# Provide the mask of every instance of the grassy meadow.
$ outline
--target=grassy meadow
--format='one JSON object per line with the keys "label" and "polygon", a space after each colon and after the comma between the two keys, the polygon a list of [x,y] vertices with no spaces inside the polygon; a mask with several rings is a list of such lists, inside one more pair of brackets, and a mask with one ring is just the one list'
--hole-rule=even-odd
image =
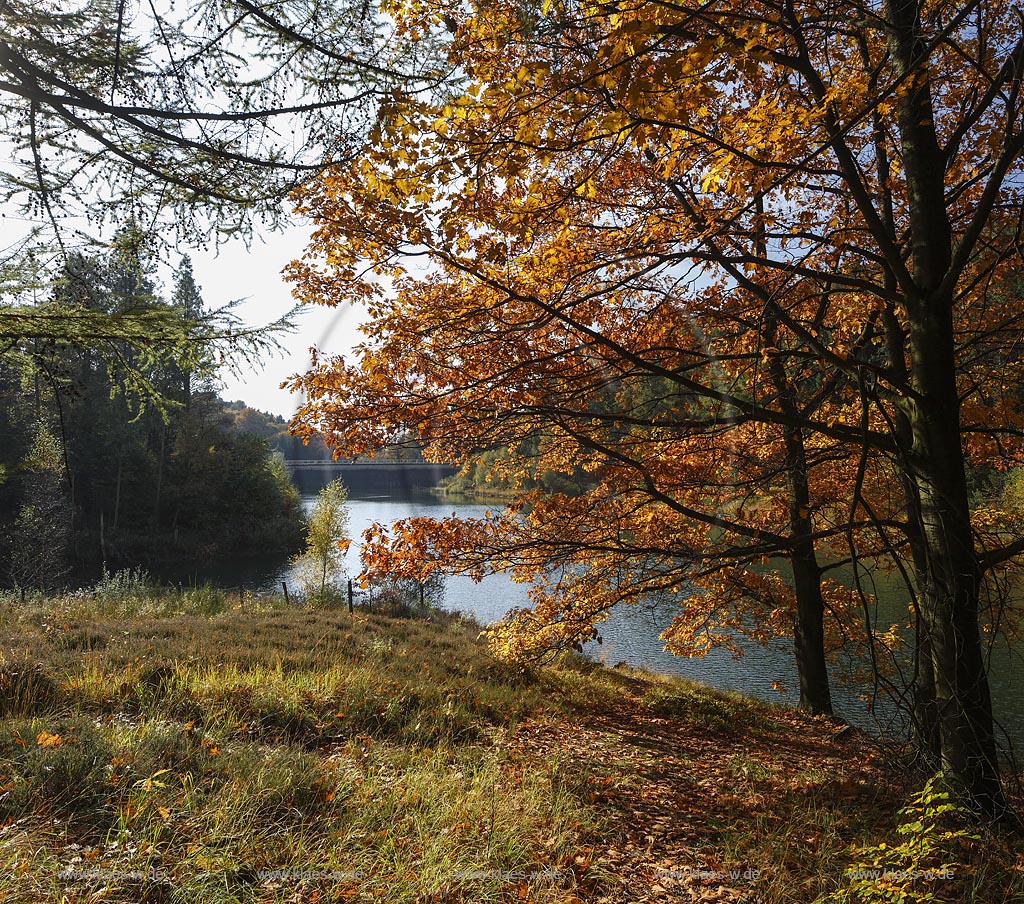
{"label": "grassy meadow", "polygon": [[[0,902],[473,902],[808,901],[1019,900],[1024,891],[1024,855],[1015,837],[961,829],[940,798],[899,813],[921,781],[900,767],[898,752],[840,724],[688,684],[568,657],[527,671],[493,660],[476,626],[455,616],[285,607],[282,600],[210,590],[157,591],[133,581],[110,581],[90,593],[0,601]],[[880,864],[905,872],[951,867],[954,878],[891,875],[867,880],[847,871]]]}

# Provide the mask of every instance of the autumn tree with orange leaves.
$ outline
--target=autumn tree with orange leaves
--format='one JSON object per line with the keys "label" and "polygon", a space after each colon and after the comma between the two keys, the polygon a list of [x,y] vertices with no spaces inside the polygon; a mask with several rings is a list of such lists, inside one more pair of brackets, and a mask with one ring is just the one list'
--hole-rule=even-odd
{"label": "autumn tree with orange leaves", "polygon": [[[1008,350],[1020,330],[1019,302],[1004,292],[1020,265],[1024,135],[1020,92],[1023,58],[1020,15],[1008,2],[880,2],[545,3],[535,8],[499,0],[452,11],[446,4],[393,4],[388,11],[408,34],[448,31],[453,76],[447,96],[392,96],[364,156],[301,189],[297,206],[318,222],[309,257],[291,267],[300,296],[325,305],[362,299],[370,305],[368,338],[354,362],[322,361],[295,383],[308,394],[297,429],[322,431],[347,453],[374,449],[412,427],[434,457],[463,462],[484,449],[506,447],[508,477],[525,478],[539,468],[592,474],[592,489],[578,497],[526,494],[505,514],[478,522],[405,523],[371,538],[372,568],[507,568],[522,578],[540,577],[532,608],[498,627],[495,638],[512,654],[584,637],[613,604],[695,583],[709,592],[686,594],[665,643],[681,653],[726,640],[730,628],[775,634],[793,624],[804,704],[828,711],[823,612],[848,622],[857,601],[829,581],[823,562],[845,543],[854,555],[884,556],[911,575],[917,624],[916,707],[921,748],[986,813],[1003,808],[979,621],[984,582],[1022,549],[998,530],[981,537],[968,494],[968,466],[1017,462],[1019,362]],[[752,566],[778,554],[793,565],[793,584]],[[426,276],[406,272],[417,257],[427,263]]]}

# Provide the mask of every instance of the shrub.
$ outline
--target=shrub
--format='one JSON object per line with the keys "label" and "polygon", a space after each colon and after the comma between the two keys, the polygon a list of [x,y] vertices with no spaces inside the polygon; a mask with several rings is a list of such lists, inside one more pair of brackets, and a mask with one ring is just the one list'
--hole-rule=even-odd
{"label": "shrub", "polygon": [[99,610],[107,614],[125,616],[129,617],[136,614],[140,608],[151,600],[155,593],[155,588],[149,574],[141,567],[121,569],[111,574],[104,563],[101,578],[92,589],[91,595]]}
{"label": "shrub", "polygon": [[933,777],[899,812],[899,824],[896,831],[902,840],[893,846],[886,843],[852,849],[853,861],[846,872],[850,884],[824,899],[829,904],[933,904],[949,899],[945,893],[940,894],[943,884],[957,879],[957,871],[969,857],[969,848],[981,839],[970,830],[968,814],[941,785],[941,777]]}
{"label": "shrub", "polygon": [[373,608],[381,608],[395,615],[406,616],[414,614],[423,614],[440,609],[443,605],[445,588],[444,576],[435,572],[430,575],[424,583],[413,578],[390,575],[374,579],[367,590],[367,598]]}

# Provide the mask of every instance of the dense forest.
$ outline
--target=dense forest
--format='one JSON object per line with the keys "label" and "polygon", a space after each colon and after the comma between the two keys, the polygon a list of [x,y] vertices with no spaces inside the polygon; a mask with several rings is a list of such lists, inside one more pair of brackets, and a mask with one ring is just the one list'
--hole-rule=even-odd
{"label": "dense forest", "polygon": [[[211,560],[221,556],[291,552],[302,542],[300,500],[273,445],[285,428],[268,415],[220,400],[215,391],[219,360],[210,347],[188,348],[188,355],[147,355],[113,339],[101,350],[36,338],[9,346],[0,363],[0,427],[3,438],[0,518],[5,526],[0,549],[0,570],[7,585],[42,589],[96,573],[100,567],[151,566],[186,559]],[[204,304],[187,257],[178,266],[169,297],[161,298],[154,273],[113,251],[107,258],[76,255],[69,259],[48,300],[66,310],[98,311],[113,316],[168,308],[185,319],[200,317]]]}

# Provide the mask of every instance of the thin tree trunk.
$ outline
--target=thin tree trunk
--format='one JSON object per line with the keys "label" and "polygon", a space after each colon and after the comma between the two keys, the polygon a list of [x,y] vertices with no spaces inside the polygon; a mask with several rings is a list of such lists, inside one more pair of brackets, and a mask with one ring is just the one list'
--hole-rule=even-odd
{"label": "thin tree trunk", "polygon": [[833,714],[833,709],[824,646],[823,618],[824,606],[820,582],[820,570],[812,549],[808,557],[794,552],[791,559],[797,602],[797,617],[795,627],[795,650],[800,690],[799,707],[815,714]]}
{"label": "thin tree trunk", "polygon": [[806,449],[799,428],[786,427],[785,431],[786,457],[786,473],[789,492],[789,523],[793,543],[789,556],[792,568],[797,610],[794,641],[800,689],[799,707],[815,714],[832,714],[833,710],[824,645],[824,600],[821,589],[821,571],[811,537],[813,525],[810,513],[810,497]]}
{"label": "thin tree trunk", "polygon": [[123,467],[123,457],[119,457],[115,488],[115,495],[112,520],[112,530],[117,531],[119,522],[119,517],[121,494]]}
{"label": "thin tree trunk", "polygon": [[[915,618],[912,685],[912,733],[917,754],[930,770],[938,770],[941,762],[941,745],[935,694],[935,677],[929,633],[925,628],[918,590],[926,585],[928,555],[925,547],[920,495],[912,474],[913,428],[903,408],[896,405],[893,414],[894,435],[903,459],[899,479],[904,498],[907,538],[910,549],[916,586],[912,607]],[[906,361],[906,335],[894,311],[890,307],[883,316],[889,365],[901,383],[907,382],[910,376]]]}
{"label": "thin tree trunk", "polygon": [[[821,572],[812,538],[813,526],[810,510],[810,493],[807,453],[800,428],[787,426],[783,428],[786,453],[785,468],[789,500],[789,530],[792,542],[789,552],[797,610],[795,622],[794,643],[800,690],[799,707],[812,713],[832,715],[833,711],[824,645],[824,600],[821,590]],[[796,412],[794,393],[779,359],[774,359],[770,367],[782,410],[792,414]]]}
{"label": "thin tree trunk", "polygon": [[[794,647],[800,690],[799,707],[812,713],[832,715],[833,711],[824,645],[824,601],[821,589],[821,572],[812,538],[813,524],[810,512],[809,467],[802,430],[795,426],[784,426],[783,430],[785,450],[785,470],[789,501],[789,530],[792,541],[789,552],[797,610],[794,625]],[[763,343],[768,352],[768,370],[780,407],[796,424],[800,420],[796,390],[777,351],[779,326],[778,316],[773,302],[766,306],[763,322]],[[763,230],[759,225],[756,237],[759,255],[766,259],[768,250]],[[763,196],[757,195],[756,202],[759,223],[763,222],[764,211]]]}
{"label": "thin tree trunk", "polygon": [[152,522],[154,529],[158,529],[160,516],[163,474],[165,465],[165,456],[167,425],[163,423],[161,429],[160,444],[156,482],[154,504],[152,518]]}

